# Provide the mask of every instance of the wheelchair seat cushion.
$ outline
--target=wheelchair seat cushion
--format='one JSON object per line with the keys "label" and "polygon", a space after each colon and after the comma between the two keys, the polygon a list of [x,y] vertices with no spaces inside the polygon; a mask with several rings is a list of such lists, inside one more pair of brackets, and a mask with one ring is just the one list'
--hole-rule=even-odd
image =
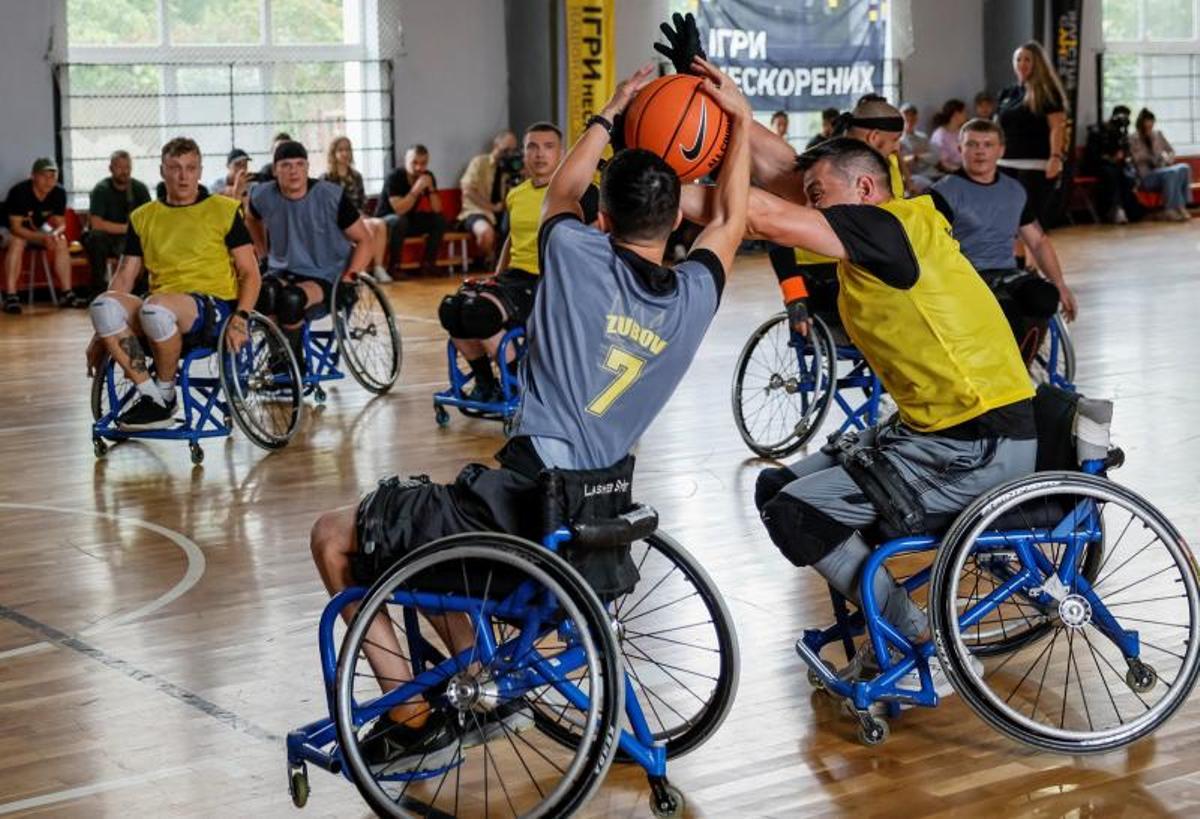
{"label": "wheelchair seat cushion", "polygon": [[[547,533],[561,526],[608,521],[632,509],[632,480],[635,458],[629,455],[610,467],[587,470],[570,470],[552,469],[543,471],[539,479],[544,499],[543,522]],[[602,597],[614,596],[626,593],[635,587],[640,577],[631,555],[630,543],[623,543],[616,546],[594,547],[568,542],[561,548],[561,553]]]}

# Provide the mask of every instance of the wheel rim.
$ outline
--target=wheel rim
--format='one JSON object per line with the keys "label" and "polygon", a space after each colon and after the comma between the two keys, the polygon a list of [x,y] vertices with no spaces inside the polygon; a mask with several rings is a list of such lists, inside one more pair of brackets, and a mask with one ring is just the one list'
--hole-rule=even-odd
{"label": "wheel rim", "polygon": [[[340,350],[344,355],[352,375],[365,389],[378,393],[384,392],[394,385],[400,371],[402,356],[401,340],[390,305],[380,288],[372,281],[360,276],[351,286],[355,287],[356,298],[349,308],[337,310],[334,321]],[[348,286],[339,281],[337,287]],[[335,292],[334,304],[339,303]]]}
{"label": "wheel rim", "polygon": [[1041,343],[1030,364],[1030,374],[1036,384],[1050,383],[1063,387],[1073,384],[1075,377],[1075,357],[1073,345],[1065,323],[1059,314],[1055,314],[1050,320],[1048,328],[1042,339]]}
{"label": "wheel rim", "polygon": [[[1083,514],[1056,536],[1039,538],[1038,548],[1054,562],[1064,556],[1063,531],[1102,533],[1105,543],[1094,586],[1096,598],[1124,629],[1139,632],[1140,660],[1154,668],[1159,682],[1149,691],[1137,692],[1124,680],[1128,667],[1122,653],[1100,628],[1100,609],[1073,583],[1053,606],[1046,606],[1047,633],[1038,640],[1011,653],[979,675],[964,659],[971,649],[957,612],[946,612],[949,664],[968,689],[968,700],[984,718],[1016,738],[1082,751],[1112,749],[1146,734],[1169,716],[1185,699],[1196,679],[1200,616],[1194,562],[1183,541],[1160,513],[1135,495],[1102,479],[1073,475],[1063,479],[1038,478],[1026,481],[1022,492],[996,490],[991,497],[1008,498],[977,518],[955,543],[972,544],[1000,514],[1017,512],[1030,517],[1052,497]],[[949,577],[962,578],[970,555],[981,548],[956,548]]]}
{"label": "wheel rim", "polygon": [[221,358],[220,375],[221,385],[235,424],[258,446],[270,449],[282,447],[290,440],[298,427],[301,413],[300,373],[287,341],[271,321],[254,312],[248,324],[248,341],[237,353],[229,352],[224,328],[220,340]]}
{"label": "wheel rim", "polygon": [[[510,538],[466,536],[446,539],[413,555],[372,589],[362,607],[363,612],[387,611],[406,660],[414,655],[415,642],[398,605],[388,602],[396,592],[428,587],[429,578],[462,578],[467,597],[498,602],[506,591],[502,573],[514,573],[550,592],[559,603],[554,624],[567,624],[568,639],[547,620],[534,629],[538,635],[525,655],[503,650],[520,643],[522,627],[532,621],[491,618],[487,627],[501,649],[491,663],[470,651],[462,662],[448,664],[462,672],[477,668],[471,680],[482,688],[518,678],[512,667],[529,666],[535,657],[569,662],[570,652],[582,652],[585,659],[579,671],[586,684],[587,708],[574,707],[564,718],[577,720],[587,741],[578,749],[567,749],[536,731],[516,733],[504,727],[476,747],[463,748],[464,733],[459,735],[452,760],[435,769],[417,773],[391,773],[384,768],[372,773],[363,759],[358,741],[373,721],[361,722],[379,694],[377,679],[362,650],[367,622],[364,615],[355,619],[348,631],[338,667],[336,713],[341,748],[356,782],[376,809],[391,815],[407,815],[406,806],[420,814],[441,812],[457,815],[464,804],[471,813],[538,816],[573,810],[594,790],[611,760],[622,688],[615,658],[602,656],[604,642],[611,644],[598,602],[581,600],[582,580],[563,576],[565,565],[551,553],[531,554],[532,543],[513,551]],[[525,689],[524,699],[533,702],[555,688],[542,684]],[[479,727],[477,713],[469,708],[464,731]],[[438,641],[427,622],[418,626],[423,638]],[[439,706],[449,708],[450,695],[444,692],[434,697]],[[352,735],[345,726],[362,722]],[[467,570],[485,564],[489,570]],[[436,615],[436,605],[425,610]]]}
{"label": "wheel rim", "polygon": [[795,450],[815,432],[828,408],[835,363],[824,326],[816,320],[808,338],[802,339],[792,333],[784,313],[769,319],[757,328],[741,351],[735,373],[732,400],[735,421],[744,442],[758,454],[774,458]]}

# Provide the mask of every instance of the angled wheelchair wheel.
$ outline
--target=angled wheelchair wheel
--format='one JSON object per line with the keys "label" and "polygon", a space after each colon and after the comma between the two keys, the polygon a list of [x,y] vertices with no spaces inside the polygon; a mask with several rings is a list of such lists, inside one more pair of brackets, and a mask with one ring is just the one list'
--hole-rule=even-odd
{"label": "angled wheelchair wheel", "polygon": [[778,313],[757,327],[743,347],[736,365],[732,388],[732,406],[735,422],[742,439],[753,452],[768,459],[785,457],[803,446],[818,430],[830,406],[835,374],[836,352],[829,330],[823,322],[814,318],[808,339],[791,332],[785,313]]}
{"label": "angled wheelchair wheel", "polygon": [[1070,387],[1075,383],[1076,369],[1076,357],[1072,340],[1065,321],[1060,313],[1056,313],[1050,320],[1049,327],[1029,367],[1031,376],[1036,384],[1049,383],[1066,388]]}
{"label": "angled wheelchair wheel", "polygon": [[[1180,535],[1158,510],[1131,491],[1100,477],[1069,472],[1043,472],[995,488],[966,509],[946,535],[935,562],[930,587],[930,611],[938,653],[954,687],[976,714],[1008,737],[1039,749],[1071,754],[1102,752],[1122,747],[1152,733],[1182,705],[1194,687],[1200,667],[1200,591],[1194,559]],[[974,624],[1006,608],[1010,621],[1045,624],[1038,636],[999,657],[990,658],[981,675],[969,662]],[[1072,551],[1077,555],[1088,545],[1095,545],[1103,555],[1090,582],[1084,570],[1064,571]],[[980,580],[982,566],[988,578],[970,603],[963,605],[962,590]]]}
{"label": "angled wheelchair wheel", "polygon": [[[740,654],[734,623],[716,586],[695,558],[667,534],[659,532],[632,545],[631,556],[639,570],[640,580],[632,591],[612,601],[608,607],[616,622],[619,649],[641,711],[656,742],[665,742],[668,758],[682,756],[703,744],[720,727],[735,699],[740,670]],[[577,742],[575,727],[558,719],[553,709],[540,707],[537,714],[539,728],[567,744]],[[622,752],[617,759],[628,761]]]}
{"label": "angled wheelchair wheel", "polygon": [[235,424],[256,445],[265,449],[277,449],[286,446],[298,428],[302,412],[302,392],[300,371],[287,340],[273,322],[255,311],[247,323],[249,339],[240,351],[232,351],[227,336],[228,322],[224,325],[218,342],[220,385]]}
{"label": "angled wheelchair wheel", "polygon": [[334,322],[339,349],[353,378],[365,389],[379,395],[390,390],[397,380],[402,365],[402,342],[392,307],[378,284],[368,276],[359,274],[351,284],[340,280],[334,286],[331,301],[337,307]]}
{"label": "angled wheelchair wheel", "polygon": [[[623,706],[624,682],[609,616],[584,580],[557,555],[538,545],[509,536],[480,533],[447,537],[420,548],[395,565],[369,590],[347,631],[338,660],[334,709],[340,752],[351,778],[373,810],[384,816],[568,816],[582,807],[598,787],[613,760]],[[419,674],[423,684],[412,684],[403,699],[422,701],[431,719],[444,720],[450,737],[436,751],[380,758],[363,748],[383,712],[402,695],[381,699],[381,687],[396,689],[395,663]],[[531,711],[552,696],[562,703],[559,719],[578,725],[580,742],[568,748],[536,730]],[[420,616],[410,604],[420,602]]]}

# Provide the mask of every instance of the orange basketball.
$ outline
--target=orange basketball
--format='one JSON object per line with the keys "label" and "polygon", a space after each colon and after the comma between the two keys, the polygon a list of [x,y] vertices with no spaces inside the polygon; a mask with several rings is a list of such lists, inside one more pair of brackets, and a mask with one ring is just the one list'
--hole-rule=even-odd
{"label": "orange basketball", "polygon": [[625,115],[624,136],[627,147],[649,150],[661,156],[676,172],[682,182],[689,182],[710,173],[719,165],[728,144],[730,130],[728,117],[702,89],[702,78],[690,75],[674,74],[657,79],[643,88],[630,104]]}

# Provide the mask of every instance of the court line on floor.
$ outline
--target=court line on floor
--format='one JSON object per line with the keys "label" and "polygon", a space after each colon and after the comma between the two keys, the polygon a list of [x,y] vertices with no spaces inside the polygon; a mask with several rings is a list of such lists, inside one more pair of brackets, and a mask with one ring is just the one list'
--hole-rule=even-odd
{"label": "court line on floor", "polygon": [[245,719],[215,703],[168,680],[153,672],[147,671],[88,643],[80,638],[69,634],[4,605],[0,604],[0,617],[39,635],[48,642],[70,649],[125,675],[136,681],[148,684],[161,693],[192,707],[233,729],[256,738],[272,742],[282,742],[283,738]]}
{"label": "court line on floor", "polygon": [[[196,543],[177,531],[143,520],[109,513],[36,504],[0,502],[0,509],[12,509],[51,512],[72,516],[82,515],[109,519],[119,523],[126,523],[149,530],[165,538],[180,548],[186,556],[188,563],[184,576],[171,588],[157,598],[138,608],[126,613],[101,619],[80,631],[80,636],[92,636],[106,630],[137,621],[150,615],[173,602],[189,591],[199,580],[204,573],[206,566],[205,556]],[[0,659],[41,651],[49,647],[50,643],[42,642],[0,652]]]}

